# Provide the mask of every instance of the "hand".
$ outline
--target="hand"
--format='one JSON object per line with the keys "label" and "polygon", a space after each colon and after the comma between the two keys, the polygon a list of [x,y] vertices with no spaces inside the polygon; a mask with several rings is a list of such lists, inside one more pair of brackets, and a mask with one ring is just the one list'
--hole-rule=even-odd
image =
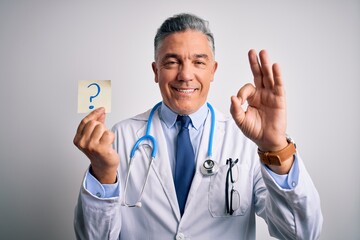
{"label": "hand", "polygon": [[[257,144],[262,151],[277,151],[285,148],[288,144],[286,140],[286,105],[285,92],[279,64],[271,64],[266,51],[263,50],[259,52],[260,63],[255,50],[250,50],[248,55],[250,65],[254,78],[255,86],[249,83],[242,87],[236,96],[231,96],[231,113],[236,123],[245,135]],[[243,110],[242,105],[247,101],[248,105],[246,111]],[[284,168],[279,172],[283,172]],[[292,160],[289,168],[290,169],[292,162]]]}
{"label": "hand", "polygon": [[75,136],[73,142],[90,160],[92,174],[103,184],[113,184],[116,180],[117,170],[119,163],[119,157],[115,150],[112,147],[115,137],[113,133],[104,126],[105,118],[105,108],[98,108],[84,118],[79,125]]}

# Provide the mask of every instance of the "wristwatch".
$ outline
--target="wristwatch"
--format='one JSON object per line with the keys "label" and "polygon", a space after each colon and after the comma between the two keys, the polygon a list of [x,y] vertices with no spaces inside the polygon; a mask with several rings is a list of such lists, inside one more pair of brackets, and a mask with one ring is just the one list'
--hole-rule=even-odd
{"label": "wristwatch", "polygon": [[287,140],[288,144],[286,147],[281,150],[273,152],[264,152],[259,149],[258,150],[258,154],[262,162],[267,165],[272,165],[281,166],[282,162],[283,162],[288,159],[296,153],[296,145],[294,141],[289,137],[287,135]]}

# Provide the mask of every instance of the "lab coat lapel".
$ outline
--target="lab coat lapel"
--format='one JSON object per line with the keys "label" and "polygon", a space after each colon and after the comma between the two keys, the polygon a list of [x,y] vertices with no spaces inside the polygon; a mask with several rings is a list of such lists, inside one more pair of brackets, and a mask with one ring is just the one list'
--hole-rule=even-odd
{"label": "lab coat lapel", "polygon": [[[186,208],[191,208],[191,203],[197,201],[193,200],[196,194],[198,188],[203,178],[208,176],[203,176],[200,170],[202,164],[208,157],[208,146],[210,135],[211,118],[209,116],[206,121],[205,124],[202,137],[197,156],[196,171],[192,183],[187,199]],[[223,138],[225,132],[222,124],[219,124],[219,122],[216,118],[215,125],[213,143],[212,151],[212,155],[211,159],[219,164],[220,164],[221,159],[218,159],[218,149]],[[185,211],[185,215],[188,212],[189,215],[190,211]],[[218,113],[215,117],[220,116]]]}
{"label": "lab coat lapel", "polygon": [[[171,168],[169,160],[169,156],[167,148],[167,144],[165,138],[160,120],[157,110],[153,116],[153,118],[150,133],[156,139],[157,145],[157,151],[156,156],[152,165],[152,169],[153,169],[157,177],[163,188],[167,198],[172,208],[174,213],[179,221],[181,217],[178,205],[173,179]],[[142,137],[146,130],[146,124],[143,128],[138,131],[138,137]]]}

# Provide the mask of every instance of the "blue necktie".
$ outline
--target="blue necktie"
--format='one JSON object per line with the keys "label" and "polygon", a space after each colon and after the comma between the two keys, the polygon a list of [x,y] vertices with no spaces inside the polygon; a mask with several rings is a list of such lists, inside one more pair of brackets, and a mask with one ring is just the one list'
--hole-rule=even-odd
{"label": "blue necktie", "polygon": [[189,134],[189,130],[188,127],[191,121],[189,116],[180,116],[176,119],[181,122],[181,128],[179,132],[177,137],[176,154],[176,161],[174,181],[179,206],[181,215],[183,215],[184,210],[188,194],[195,171],[195,158],[194,153]]}

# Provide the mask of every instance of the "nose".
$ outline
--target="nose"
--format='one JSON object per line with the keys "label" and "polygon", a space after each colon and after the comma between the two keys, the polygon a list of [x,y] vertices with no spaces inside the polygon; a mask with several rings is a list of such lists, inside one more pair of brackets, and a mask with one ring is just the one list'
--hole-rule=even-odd
{"label": "nose", "polygon": [[192,67],[190,63],[184,63],[179,66],[179,70],[177,78],[177,80],[182,81],[192,81],[194,77],[194,72]]}

